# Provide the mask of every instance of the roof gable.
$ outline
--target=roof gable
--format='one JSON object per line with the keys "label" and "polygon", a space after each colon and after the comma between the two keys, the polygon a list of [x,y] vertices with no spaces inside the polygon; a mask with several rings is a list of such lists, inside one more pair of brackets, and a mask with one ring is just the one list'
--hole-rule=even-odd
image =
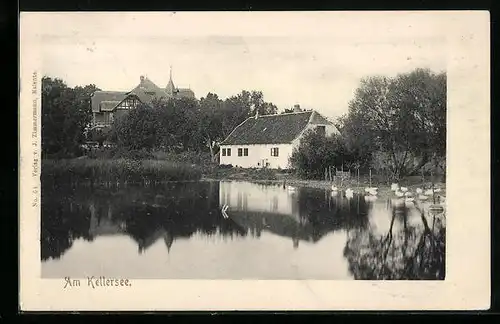
{"label": "roof gable", "polygon": [[154,99],[159,99],[163,98],[166,99],[170,97],[163,89],[159,87],[150,80],[144,77],[141,80],[140,84],[133,89],[130,93],[136,95],[139,99],[141,101],[146,104],[151,104]]}
{"label": "roof gable", "polygon": [[313,111],[259,116],[258,118],[252,117],[249,118],[235,128],[231,133],[221,144],[226,145],[251,144],[281,144],[290,143],[301,134],[308,124]]}
{"label": "roof gable", "polygon": [[317,112],[313,112],[312,117],[311,115],[310,123],[314,125],[333,125],[333,123],[329,121],[324,117],[318,113]]}
{"label": "roof gable", "polygon": [[[117,91],[96,91],[92,94],[91,101],[92,112],[99,112],[101,107],[101,102],[111,102],[115,101],[120,102],[127,97],[127,92]],[[111,104],[105,104],[106,106]]]}

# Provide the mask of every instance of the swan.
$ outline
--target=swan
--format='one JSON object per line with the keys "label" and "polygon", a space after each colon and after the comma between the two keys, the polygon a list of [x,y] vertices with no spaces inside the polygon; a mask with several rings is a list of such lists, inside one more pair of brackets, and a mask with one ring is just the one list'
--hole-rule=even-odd
{"label": "swan", "polygon": [[346,189],[345,193],[346,197],[351,198],[353,197],[354,193],[355,192],[351,189],[349,188],[347,189]]}
{"label": "swan", "polygon": [[392,183],[391,186],[391,190],[394,191],[398,190],[399,186],[397,183]]}
{"label": "swan", "polygon": [[290,186],[289,186],[286,188],[290,191],[295,191],[296,189],[296,187]]}
{"label": "swan", "polygon": [[414,195],[409,191],[405,192],[404,191],[404,196],[407,197],[411,197]]}
{"label": "swan", "polygon": [[423,192],[422,188],[416,188],[416,193],[418,194],[422,194]]}
{"label": "swan", "polygon": [[433,195],[434,193],[433,189],[427,189],[429,190],[425,190],[424,195]]}
{"label": "swan", "polygon": [[395,194],[397,197],[403,197],[404,195],[405,194],[401,191],[397,190],[396,189]]}
{"label": "swan", "polygon": [[372,195],[375,196],[378,194],[377,188],[369,188],[372,189],[368,192]]}
{"label": "swan", "polygon": [[338,190],[337,186],[333,185],[332,184],[331,190],[334,191],[338,191]]}
{"label": "swan", "polygon": [[436,188],[435,187],[434,192],[437,193],[441,192],[441,189],[440,188]]}
{"label": "swan", "polygon": [[406,187],[402,187],[399,189],[403,192],[407,192],[408,190],[408,188]]}

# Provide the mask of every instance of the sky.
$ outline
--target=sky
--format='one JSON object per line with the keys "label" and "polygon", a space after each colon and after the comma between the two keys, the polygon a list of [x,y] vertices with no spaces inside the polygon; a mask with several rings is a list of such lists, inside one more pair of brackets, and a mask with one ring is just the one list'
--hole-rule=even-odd
{"label": "sky", "polygon": [[40,13],[38,17],[40,26],[38,34],[41,38],[43,73],[48,76],[62,78],[69,86],[93,84],[104,90],[130,90],[138,84],[141,75],[145,75],[159,86],[166,87],[171,66],[176,87],[190,87],[198,99],[210,92],[218,94],[223,99],[245,90],[261,90],[265,100],[277,104],[279,111],[297,104],[304,108],[316,110],[330,118],[335,118],[346,112],[362,77],[374,75],[392,76],[419,68],[429,68],[435,72],[447,71],[447,36],[446,20],[442,13],[424,12],[417,13],[391,12],[310,12],[218,13],[214,12],[195,13]]}

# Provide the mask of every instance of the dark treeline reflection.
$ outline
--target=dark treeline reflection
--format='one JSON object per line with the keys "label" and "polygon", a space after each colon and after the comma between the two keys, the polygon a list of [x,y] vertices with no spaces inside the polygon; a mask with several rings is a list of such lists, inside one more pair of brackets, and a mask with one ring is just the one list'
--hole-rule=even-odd
{"label": "dark treeline reflection", "polygon": [[198,232],[208,235],[217,235],[233,237],[246,235],[246,231],[234,223],[222,217],[219,206],[218,185],[212,182],[205,183],[176,183],[148,188],[140,187],[89,189],[91,188],[61,189],[56,192],[45,190],[42,199],[42,224],[41,239],[42,260],[59,257],[71,247],[73,240],[81,238],[90,242],[100,235],[124,234],[130,236],[138,243],[138,251],[141,252],[162,237],[169,249],[175,238],[188,237]]}
{"label": "dark treeline reflection", "polygon": [[435,214],[414,206],[416,215],[421,221],[409,223],[409,208],[400,207],[389,207],[392,214],[389,230],[383,235],[373,233],[370,229],[361,231],[354,229],[348,233],[347,243],[344,249],[344,255],[349,263],[349,269],[356,279],[367,280],[412,280],[416,279],[427,280],[445,280],[445,213]]}
{"label": "dark treeline reflection", "polygon": [[[443,216],[417,214],[418,222],[410,221],[409,210],[386,206],[385,216],[391,221],[388,233],[375,233],[370,224],[370,217],[375,217],[373,202],[366,202],[364,197],[345,198],[340,195],[332,196],[329,191],[304,188],[291,193],[280,186],[231,182],[180,182],[163,184],[151,187],[133,186],[118,188],[94,188],[86,187],[74,188],[42,189],[41,261],[59,258],[70,249],[75,240],[92,241],[100,236],[125,235],[131,237],[137,244],[137,253],[142,253],[157,242],[164,242],[166,254],[177,239],[188,238],[198,235],[229,239],[248,238],[270,243],[269,252],[273,251],[272,241],[262,239],[262,233],[266,232],[290,240],[290,246],[299,250],[301,241],[316,245],[325,236],[334,232],[346,232],[346,242],[331,248],[342,250],[349,265],[349,270],[355,279],[444,279],[444,247],[445,229]],[[228,204],[228,218],[224,218],[220,208]],[[377,206],[384,208],[384,202],[379,201]],[[284,263],[288,260],[276,260]]]}

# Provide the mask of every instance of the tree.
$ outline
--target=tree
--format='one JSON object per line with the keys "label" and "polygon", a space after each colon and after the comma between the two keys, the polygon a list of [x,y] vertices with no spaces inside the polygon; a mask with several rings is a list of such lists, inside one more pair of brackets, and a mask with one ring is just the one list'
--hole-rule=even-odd
{"label": "tree", "polygon": [[393,178],[397,179],[407,174],[415,172],[432,159],[444,158],[446,149],[446,73],[435,74],[425,69],[417,69],[412,72],[399,75],[393,78],[378,76],[369,77],[362,80],[360,86],[356,91],[354,99],[350,102],[348,114],[341,120],[343,134],[350,140],[349,146],[357,148],[362,156],[368,156],[377,151],[387,158],[385,163],[389,168]]}
{"label": "tree", "polygon": [[157,110],[146,105],[141,104],[127,114],[116,119],[113,124],[111,132],[114,140],[119,147],[129,150],[150,150],[159,145],[162,130]]}
{"label": "tree", "polygon": [[336,166],[340,167],[343,163],[348,163],[353,162],[353,158],[349,155],[340,136],[334,135],[327,137],[313,130],[309,130],[301,140],[299,145],[293,152],[290,161],[292,166],[297,172],[300,177],[311,179],[322,179],[324,176],[324,169],[332,166]]}
{"label": "tree", "polygon": [[246,119],[251,116],[250,92],[244,91],[236,96],[232,96],[223,101],[222,112],[223,117],[221,123],[223,138],[226,138],[233,130],[237,126],[241,123]]}
{"label": "tree", "polygon": [[223,102],[216,94],[208,93],[206,97],[200,99],[199,110],[198,134],[208,148],[213,162],[217,156],[216,148],[219,142],[223,140],[222,121],[224,117],[222,113]]}
{"label": "tree", "polygon": [[94,85],[88,85],[84,87],[77,86],[73,89],[69,87],[61,79],[46,77],[42,77],[42,153],[43,157],[49,156],[70,157],[81,154],[80,146],[85,140],[85,133],[87,128],[91,121],[90,94],[99,89]]}

